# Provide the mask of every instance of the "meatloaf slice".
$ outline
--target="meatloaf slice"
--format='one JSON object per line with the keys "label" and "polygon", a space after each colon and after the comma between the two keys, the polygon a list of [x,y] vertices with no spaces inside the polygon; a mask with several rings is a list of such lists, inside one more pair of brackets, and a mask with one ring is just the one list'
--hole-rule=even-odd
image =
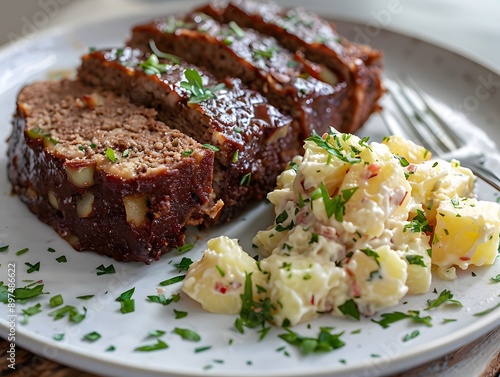
{"label": "meatloaf slice", "polygon": [[[248,86],[266,96],[270,103],[294,118],[297,137],[302,140],[309,136],[313,130],[321,134],[328,131],[330,126],[343,130],[342,117],[348,105],[345,100],[347,92],[345,80],[339,83],[335,75],[323,75],[312,68],[313,64],[306,61],[303,56],[298,56],[280,45],[276,39],[251,29],[242,29],[232,21],[229,25],[222,25],[204,13],[196,12],[182,16],[159,18],[149,23],[134,27],[132,37],[127,44],[145,51],[150,51],[151,40],[160,51],[167,51],[181,57],[189,62],[202,65],[220,79],[226,76],[238,77]],[[328,83],[319,80],[311,75],[311,71],[325,79]]]}
{"label": "meatloaf slice", "polygon": [[91,52],[84,56],[78,75],[81,80],[92,85],[101,86],[122,94],[137,104],[156,107],[160,119],[215,151],[214,178],[214,189],[217,199],[222,199],[224,206],[217,220],[228,221],[251,199],[261,199],[274,187],[276,178],[297,149],[298,143],[289,131],[291,120],[269,104],[262,95],[243,86],[241,80],[229,78],[218,80],[208,73],[168,55],[159,59],[156,54],[145,55],[139,50],[126,48]]}
{"label": "meatloaf slice", "polygon": [[346,80],[348,88],[348,96],[350,105],[349,118],[345,120],[344,132],[352,132],[360,127],[372,112],[380,109],[376,102],[382,94],[381,77],[382,53],[367,46],[352,43],[337,33],[333,24],[323,19],[313,12],[300,8],[283,8],[272,2],[263,3],[250,0],[216,0],[210,4],[200,7],[198,10],[222,22],[228,23],[232,21],[243,27],[252,28],[262,33],[275,37],[282,45],[291,50],[303,52],[306,58],[327,67],[337,74],[340,81]]}
{"label": "meatloaf slice", "polygon": [[73,81],[66,80],[61,82],[38,82],[24,87],[18,97],[12,133],[8,141],[8,176],[15,192],[40,219],[51,226],[77,250],[89,250],[123,261],[140,261],[148,264],[158,259],[167,249],[183,245],[185,224],[199,224],[212,207],[212,180],[214,153],[191,138],[155,119],[156,110],[133,105],[123,97]]}

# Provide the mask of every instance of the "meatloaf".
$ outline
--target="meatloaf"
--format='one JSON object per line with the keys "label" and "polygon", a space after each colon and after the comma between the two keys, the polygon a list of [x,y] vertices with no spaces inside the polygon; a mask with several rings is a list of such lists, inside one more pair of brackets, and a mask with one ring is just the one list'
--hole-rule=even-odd
{"label": "meatloaf", "polygon": [[[320,72],[317,65],[286,49],[273,37],[264,35],[252,29],[242,29],[233,22],[223,26],[205,13],[195,12],[190,14],[159,18],[147,24],[134,27],[131,40],[127,43],[133,47],[150,52],[151,40],[155,43],[153,47],[179,56],[191,63],[201,64],[219,79],[229,76],[240,78],[244,84],[266,96],[270,103],[295,119],[295,135],[300,141],[309,136],[313,130],[321,134],[328,131],[330,126],[342,129],[342,115],[347,109],[347,89],[345,81],[338,82],[336,75]],[[311,72],[322,78],[328,83],[312,76]]]}
{"label": "meatloaf", "polygon": [[207,5],[202,6],[197,9],[223,23],[235,22],[242,28],[252,28],[264,34],[275,37],[281,44],[292,51],[298,51],[304,54],[306,58],[332,70],[337,76],[340,81],[345,81],[348,89],[348,94],[347,98],[349,111],[343,113],[344,118],[341,130],[345,132],[354,132],[361,126],[372,112],[379,109],[377,102],[383,91],[381,85],[382,53],[367,46],[352,43],[337,33],[334,25],[311,11],[301,8],[283,8],[272,2],[263,3],[250,0],[217,0]]}
{"label": "meatloaf", "polygon": [[212,75],[198,67],[184,62],[173,56],[162,53],[144,55],[140,50],[126,48],[91,52],[83,57],[77,77],[85,83],[110,89],[127,97],[135,104],[151,106],[157,110],[160,119],[215,151],[214,178],[214,190],[217,198],[225,202],[218,218],[219,222],[230,220],[249,200],[262,198],[274,187],[276,176],[281,172],[300,145],[290,130],[291,118],[282,114],[257,92],[246,88],[238,78],[217,79]]}
{"label": "meatloaf", "polygon": [[8,141],[8,175],[14,191],[40,219],[51,226],[77,250],[90,250],[123,261],[141,261],[147,263],[157,260],[164,251],[183,244],[185,224],[198,224],[213,210],[212,183],[214,153],[189,137],[157,120],[155,110],[133,105],[126,99],[111,92],[87,86],[77,81],[65,81],[59,82],[38,82],[24,87],[18,97],[12,133]]}

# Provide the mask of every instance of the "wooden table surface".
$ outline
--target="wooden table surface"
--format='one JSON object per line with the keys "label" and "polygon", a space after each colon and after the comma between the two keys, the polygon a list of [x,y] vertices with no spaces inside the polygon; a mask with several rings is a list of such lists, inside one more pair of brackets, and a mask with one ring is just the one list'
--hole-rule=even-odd
{"label": "wooden table surface", "polygon": [[[467,345],[450,354],[413,369],[390,377],[495,377],[500,376],[500,326],[481,338]],[[9,369],[7,359],[8,341],[0,339],[0,375],[12,377],[100,377],[100,376],[71,368],[44,358],[20,348],[16,348],[16,370]]]}

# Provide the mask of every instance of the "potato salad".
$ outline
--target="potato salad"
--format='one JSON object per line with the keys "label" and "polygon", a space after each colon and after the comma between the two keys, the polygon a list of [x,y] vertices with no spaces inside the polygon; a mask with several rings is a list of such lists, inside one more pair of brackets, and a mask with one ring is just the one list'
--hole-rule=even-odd
{"label": "potato salad", "polygon": [[345,315],[357,317],[361,314],[368,316],[397,304],[405,295],[425,293],[430,289],[433,268],[442,279],[456,279],[456,268],[466,269],[470,265],[492,265],[497,257],[500,231],[500,204],[474,199],[474,175],[457,161],[431,160],[431,154],[426,149],[398,136],[391,136],[378,143],[349,134],[331,132],[322,136],[314,134],[305,141],[303,156],[295,156],[288,167],[278,178],[276,189],[268,194],[268,199],[274,206],[274,224],[267,229],[258,232],[253,241],[261,253],[258,262],[240,248],[237,241],[224,236],[210,240],[202,258],[191,265],[183,284],[183,291],[210,312],[236,314],[241,311],[244,288],[250,276],[252,299],[256,302],[270,301],[273,323],[278,326],[293,325],[316,318],[320,314]]}

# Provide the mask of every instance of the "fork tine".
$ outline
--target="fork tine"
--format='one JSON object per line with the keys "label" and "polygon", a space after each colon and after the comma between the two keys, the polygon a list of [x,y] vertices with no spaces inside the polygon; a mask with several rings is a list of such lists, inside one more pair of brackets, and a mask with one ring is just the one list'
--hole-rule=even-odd
{"label": "fork tine", "polygon": [[[442,154],[443,150],[434,141],[434,136],[430,133],[430,129],[428,127],[424,127],[414,118],[409,115],[398,95],[396,95],[393,91],[388,89],[388,93],[389,92],[394,103],[398,110],[399,115],[401,115],[409,126],[411,126],[411,131],[414,137],[418,139],[419,143],[429,150],[434,154]],[[404,131],[402,134],[404,135]]]}
{"label": "fork tine", "polygon": [[435,133],[438,138],[448,147],[450,151],[460,148],[465,142],[453,129],[433,108],[429,103],[426,98],[423,92],[413,79],[406,74],[402,74],[399,76],[403,79],[398,78],[398,82],[404,84],[408,87],[414,92],[425,107],[425,111],[432,115],[433,119],[438,123],[442,132],[438,133],[440,134]]}
{"label": "fork tine", "polygon": [[[429,116],[428,108],[430,107],[420,92],[415,91],[413,87],[410,87],[407,83],[403,82],[400,78],[396,78],[400,92],[410,107],[417,121],[413,123],[413,127],[420,127],[414,131],[418,132],[425,132],[428,139],[427,141],[437,153],[442,154],[458,148],[455,142],[448,137],[446,132],[442,128],[441,124],[434,118]],[[418,104],[414,101],[415,96],[420,103]]]}

